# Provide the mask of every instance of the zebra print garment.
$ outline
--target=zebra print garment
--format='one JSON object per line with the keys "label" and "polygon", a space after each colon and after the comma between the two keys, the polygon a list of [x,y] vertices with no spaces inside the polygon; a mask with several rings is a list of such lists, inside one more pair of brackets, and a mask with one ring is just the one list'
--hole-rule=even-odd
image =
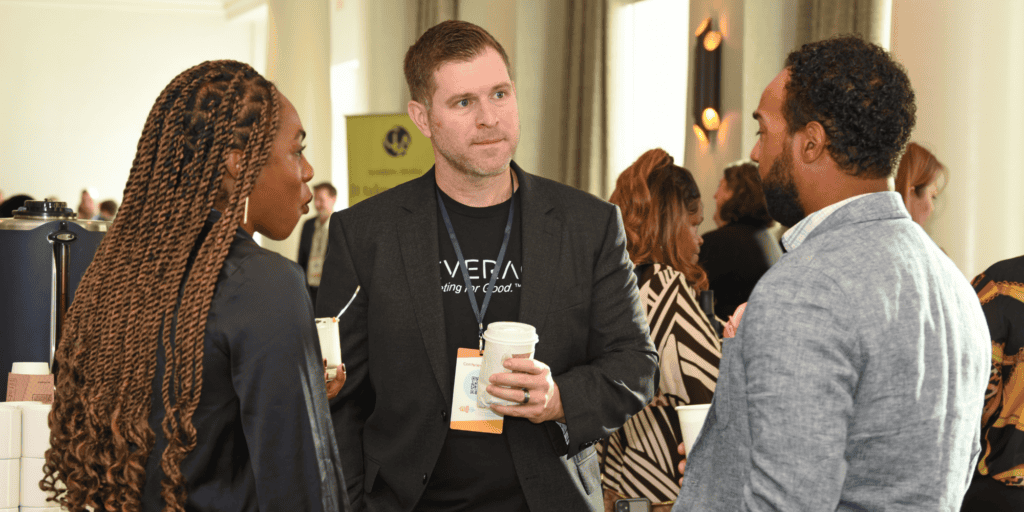
{"label": "zebra print garment", "polygon": [[660,382],[654,400],[600,445],[603,467],[603,486],[624,497],[645,497],[655,504],[672,504],[680,490],[678,464],[683,458],[676,450],[681,441],[681,427],[674,407],[678,405],[710,403],[715,389],[722,345],[710,322],[700,309],[693,290],[686,282],[683,274],[666,265],[654,264],[644,269],[640,281],[640,297],[660,358]]}

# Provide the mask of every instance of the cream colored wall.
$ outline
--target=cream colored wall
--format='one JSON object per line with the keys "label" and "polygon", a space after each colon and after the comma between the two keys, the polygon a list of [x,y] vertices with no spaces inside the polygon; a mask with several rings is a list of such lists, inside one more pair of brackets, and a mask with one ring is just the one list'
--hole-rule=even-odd
{"label": "cream colored wall", "polygon": [[[746,156],[750,149],[743,146],[743,132],[750,129],[749,112],[744,112],[744,87],[743,74],[747,50],[745,28],[747,24],[744,14],[744,0],[691,0],[690,5],[690,20],[685,29],[690,36],[687,51],[691,55],[696,54],[696,29],[706,18],[712,17],[712,27],[722,32],[720,109],[721,127],[717,132],[710,134],[707,142],[698,141],[692,126],[695,122],[691,113],[692,107],[686,108],[686,118],[679,120],[687,126],[686,135],[684,166],[693,173],[702,195],[705,221],[700,227],[701,232],[711,231],[716,227],[711,219],[715,208],[713,196],[726,165]],[[694,59],[691,59],[686,87],[687,105],[693,105]]]}
{"label": "cream colored wall", "polygon": [[[306,133],[304,154],[315,171],[311,186],[321,181],[332,181],[332,117],[330,79],[331,49],[331,22],[329,4],[324,0],[268,0],[268,20],[267,71],[266,75],[293,104],[299,115]],[[297,227],[286,240],[278,241],[262,238],[261,246],[297,260],[301,227]],[[311,202],[309,209],[315,216],[315,210]]]}
{"label": "cream colored wall", "polygon": [[917,122],[912,138],[932,150],[949,170],[949,182],[938,201],[938,208],[927,228],[936,243],[948,253],[968,278],[973,277],[996,261],[1024,254],[1024,210],[1021,206],[1024,177],[1020,167],[1020,146],[1024,138],[1024,2],[1013,0],[978,2],[967,0],[893,0],[891,48],[894,56],[906,67],[916,94]]}
{"label": "cream colored wall", "polygon": [[63,4],[0,1],[0,121],[0,187],[6,196],[24,192],[34,197],[56,196],[76,208],[81,188],[92,187],[97,191],[97,200],[111,198],[120,201],[144,122],[152,105],[162,89],[178,73],[205,60],[227,58],[250,62],[260,71],[264,66],[263,56],[252,51],[262,28],[252,21],[227,22],[221,11],[200,9],[163,11],[154,9],[78,8],[79,2],[69,0]]}
{"label": "cream colored wall", "polygon": [[[744,5],[743,40],[745,44],[743,50],[742,71],[742,107],[739,113],[741,131],[741,158],[746,159],[757,140],[757,126],[752,116],[759,103],[762,92],[782,68],[788,53],[796,49],[796,21],[798,0],[758,1],[747,0]],[[719,168],[719,180],[722,174]]]}

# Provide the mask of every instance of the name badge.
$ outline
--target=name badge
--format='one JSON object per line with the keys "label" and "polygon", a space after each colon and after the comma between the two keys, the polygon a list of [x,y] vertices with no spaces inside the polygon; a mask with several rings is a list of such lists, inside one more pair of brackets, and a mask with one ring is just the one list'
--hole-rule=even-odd
{"label": "name badge", "polygon": [[498,434],[503,432],[503,416],[497,414],[488,408],[480,408],[477,404],[477,394],[479,386],[486,386],[487,383],[479,382],[479,375],[482,363],[482,358],[478,349],[466,348],[460,348],[457,355],[450,428],[458,430]]}

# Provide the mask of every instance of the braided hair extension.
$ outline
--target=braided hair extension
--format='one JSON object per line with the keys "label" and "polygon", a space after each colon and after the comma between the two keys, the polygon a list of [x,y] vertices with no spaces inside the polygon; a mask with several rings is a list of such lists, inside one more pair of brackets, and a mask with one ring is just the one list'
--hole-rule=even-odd
{"label": "braided hair extension", "polygon": [[[268,158],[278,123],[279,100],[274,86],[246,64],[232,61],[209,61],[189,69],[177,76],[160,94],[147,119],[124,192],[123,206],[86,272],[67,316],[66,327],[55,357],[60,367],[51,416],[51,448],[47,451],[42,490],[61,493],[56,500],[70,510],[140,510],[147,461],[155,445],[155,435],[149,425],[158,349],[164,355],[165,369],[160,387],[165,416],[161,426],[169,445],[161,455],[163,510],[184,511],[186,484],[179,465],[196,444],[197,434],[191,420],[201,395],[205,328],[217,280],[242,216],[244,204]],[[240,154],[236,186],[221,188],[229,153]],[[214,202],[226,204],[224,213],[204,239],[199,236]]]}

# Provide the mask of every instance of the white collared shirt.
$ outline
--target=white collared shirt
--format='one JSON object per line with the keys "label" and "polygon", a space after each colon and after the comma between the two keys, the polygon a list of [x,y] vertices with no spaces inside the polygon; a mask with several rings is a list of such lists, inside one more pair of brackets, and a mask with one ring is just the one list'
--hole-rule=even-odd
{"label": "white collared shirt", "polygon": [[870,193],[866,193],[851,197],[830,205],[815,212],[809,215],[796,224],[783,235],[781,240],[787,252],[795,250],[809,236],[811,232],[826,220],[830,215],[843,206],[853,201],[870,195]]}

